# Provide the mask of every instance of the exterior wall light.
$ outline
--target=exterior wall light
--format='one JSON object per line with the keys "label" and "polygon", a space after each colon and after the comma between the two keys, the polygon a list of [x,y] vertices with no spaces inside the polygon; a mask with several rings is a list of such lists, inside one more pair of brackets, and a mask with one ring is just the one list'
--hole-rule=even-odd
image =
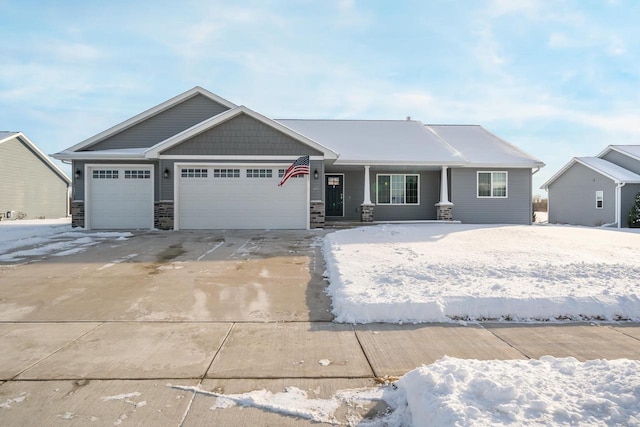
{"label": "exterior wall light", "polygon": [[163,175],[165,179],[168,179],[170,176],[170,172],[169,168],[165,168]]}
{"label": "exterior wall light", "polygon": [[318,179],[318,170],[316,169],[315,168],[314,173],[313,175],[314,179]]}
{"label": "exterior wall light", "polygon": [[75,177],[76,179],[80,179],[81,175],[81,171],[78,167],[78,169],[76,169],[75,173]]}

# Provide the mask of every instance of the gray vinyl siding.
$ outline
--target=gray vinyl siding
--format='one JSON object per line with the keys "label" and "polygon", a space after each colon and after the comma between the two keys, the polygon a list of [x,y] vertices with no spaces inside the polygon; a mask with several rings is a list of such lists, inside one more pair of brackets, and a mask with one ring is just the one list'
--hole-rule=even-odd
{"label": "gray vinyl siding", "polygon": [[628,184],[621,188],[621,227],[628,227],[628,216],[633,205],[635,200],[636,195],[640,192],[640,184]]}
{"label": "gray vinyl siding", "polygon": [[85,151],[130,148],[139,148],[150,147],[172,136],[205,120],[228,110],[228,108],[202,95],[198,94],[169,109],[143,121],[85,149]]}
{"label": "gray vinyl siding", "polygon": [[[310,163],[310,200],[320,200],[324,201],[324,161],[316,161],[312,160]],[[316,169],[318,172],[318,178],[314,180],[314,172]]]}
{"label": "gray vinyl siding", "polygon": [[68,211],[67,182],[24,143],[17,138],[10,140],[0,144],[0,212],[14,211],[26,214],[26,219],[45,218],[58,218],[67,217]]}
{"label": "gray vinyl siding", "polygon": [[221,124],[161,153],[163,155],[253,155],[257,156],[264,155],[322,155],[322,153],[258,120],[244,114],[241,114]]}
{"label": "gray vinyl siding", "polygon": [[[85,201],[85,164],[98,165],[104,165],[105,168],[111,165],[125,165],[129,164],[142,165],[155,165],[154,188],[154,201],[163,200],[161,196],[161,186],[165,184],[165,180],[172,182],[173,175],[167,180],[162,177],[164,167],[158,167],[158,162],[130,161],[124,161],[115,160],[111,161],[102,161],[98,162],[94,161],[73,161],[72,166],[72,200],[77,201]],[[75,173],[78,168],[81,172],[80,178],[75,178]],[[174,173],[170,167],[171,173]]]}
{"label": "gray vinyl siding", "polygon": [[[397,172],[370,168],[370,199],[375,204],[374,213],[374,221],[428,220],[436,220],[436,209],[435,205],[439,200],[440,172],[429,171],[415,172],[419,174],[419,205],[384,205],[376,204],[376,183],[378,174],[405,174],[409,172]],[[364,168],[360,171],[350,171],[344,172],[344,217],[329,218],[331,219],[356,221],[360,221],[361,206],[363,202]],[[342,172],[325,172],[329,174]]]}
{"label": "gray vinyl siding", "polygon": [[[596,226],[615,222],[615,192],[616,184],[611,180],[583,165],[575,163],[550,185],[548,190],[549,210],[549,223],[568,224],[590,226]],[[603,209],[596,209],[596,191],[604,191]]]}
{"label": "gray vinyl siding", "polygon": [[640,161],[631,158],[627,156],[616,151],[612,150],[601,158],[622,167],[635,173],[640,175]]}
{"label": "gray vinyl siding", "polygon": [[[466,223],[489,224],[531,224],[532,216],[532,178],[530,169],[516,169],[494,168],[489,169],[451,168],[450,201],[454,204],[453,211],[453,219]],[[507,198],[477,198],[477,171],[508,171]]]}

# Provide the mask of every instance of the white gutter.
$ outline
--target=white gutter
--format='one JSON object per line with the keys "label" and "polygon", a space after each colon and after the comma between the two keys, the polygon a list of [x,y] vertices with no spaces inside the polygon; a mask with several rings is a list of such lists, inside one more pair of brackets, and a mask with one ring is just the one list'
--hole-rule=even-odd
{"label": "white gutter", "polygon": [[617,183],[615,195],[615,215],[614,222],[608,224],[604,224],[600,227],[609,227],[616,226],[619,230],[621,227],[621,188],[625,186],[627,182]]}

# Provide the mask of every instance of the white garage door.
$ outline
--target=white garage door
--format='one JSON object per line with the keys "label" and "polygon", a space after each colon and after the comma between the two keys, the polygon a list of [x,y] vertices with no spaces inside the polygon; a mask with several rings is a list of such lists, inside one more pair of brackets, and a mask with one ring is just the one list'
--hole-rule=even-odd
{"label": "white garage door", "polygon": [[307,175],[290,179],[281,187],[277,186],[287,166],[271,166],[267,167],[263,165],[235,167],[213,165],[199,166],[178,166],[176,176],[178,181],[177,210],[177,223],[179,229],[306,229],[308,225],[308,206]]}
{"label": "white garage door", "polygon": [[151,229],[153,225],[153,172],[151,167],[129,166],[121,167],[102,166],[88,168],[87,172],[89,196],[88,201],[88,227],[92,229]]}

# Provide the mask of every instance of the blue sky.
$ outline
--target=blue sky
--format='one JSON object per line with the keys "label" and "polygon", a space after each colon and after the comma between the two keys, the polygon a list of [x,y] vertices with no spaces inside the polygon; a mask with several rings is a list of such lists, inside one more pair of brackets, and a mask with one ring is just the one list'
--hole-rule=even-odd
{"label": "blue sky", "polygon": [[479,124],[544,161],[548,165],[534,176],[534,193],[545,194],[537,188],[573,157],[595,155],[610,144],[640,144],[640,2],[633,0],[575,0],[553,1],[508,0],[426,1],[312,1],[68,1],[0,0],[0,130],[22,131],[47,154],[60,151],[197,85],[273,118],[405,119],[406,115],[426,123]]}

